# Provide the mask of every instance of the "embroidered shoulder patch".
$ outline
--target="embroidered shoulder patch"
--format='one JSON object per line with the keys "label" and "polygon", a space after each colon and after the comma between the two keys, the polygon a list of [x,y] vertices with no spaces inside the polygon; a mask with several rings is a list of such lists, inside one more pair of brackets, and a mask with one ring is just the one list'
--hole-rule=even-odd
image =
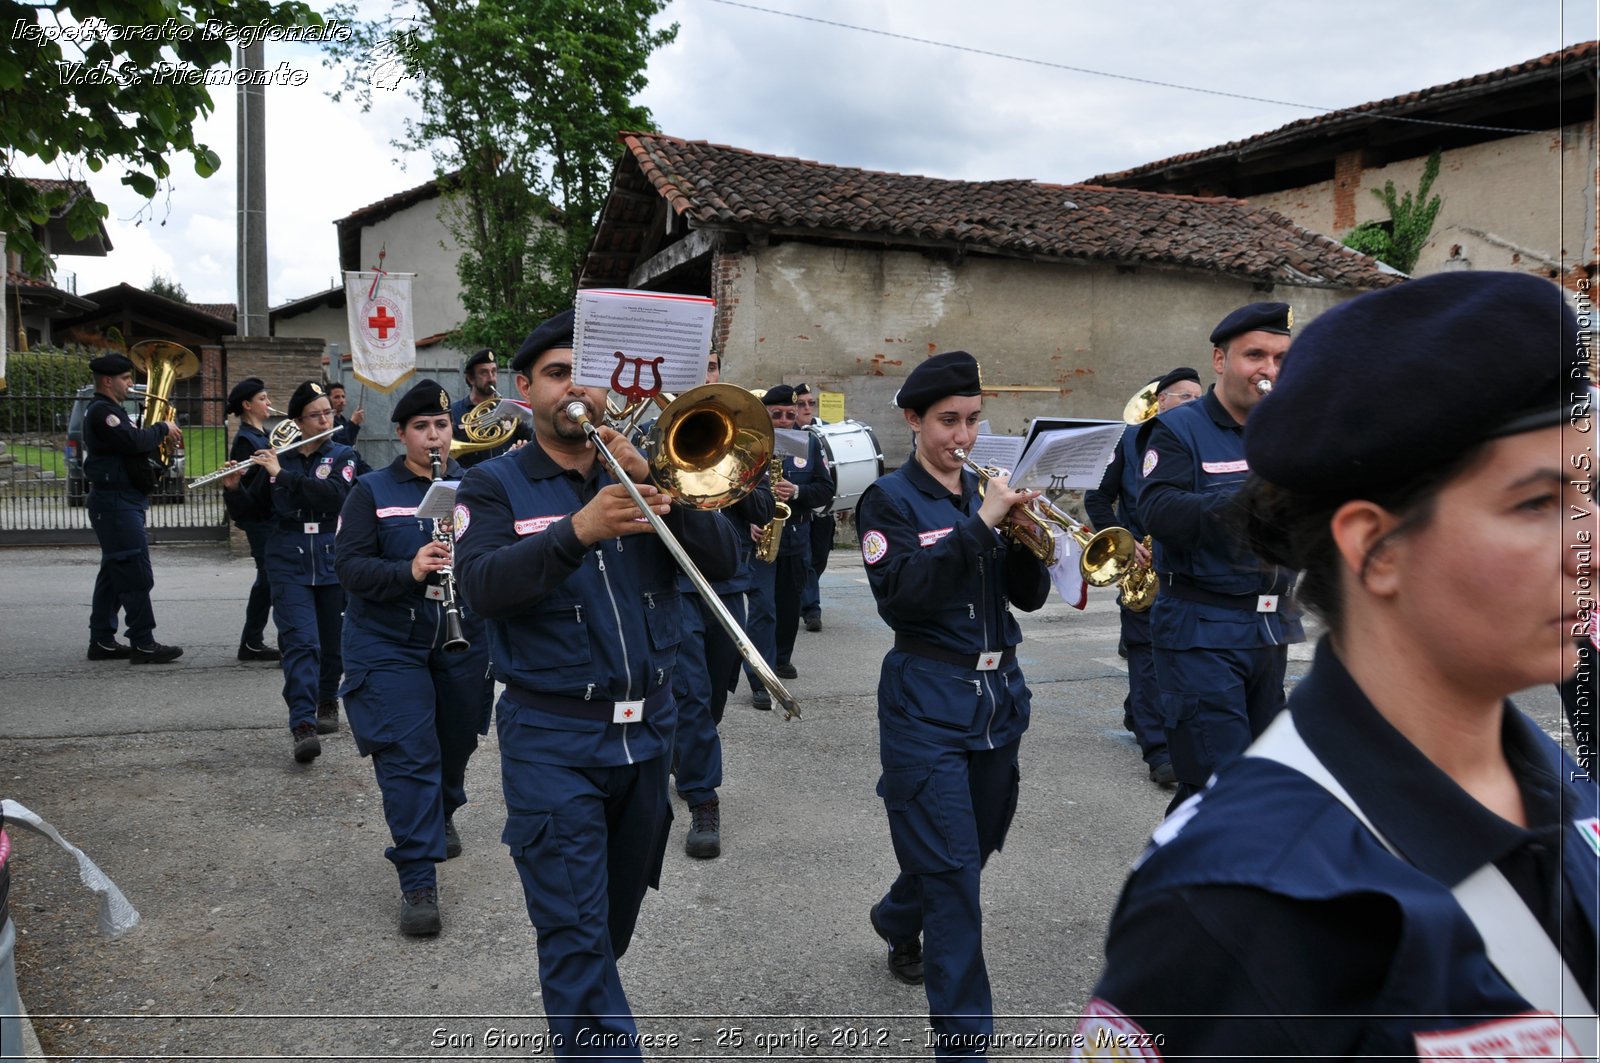
{"label": "embroidered shoulder patch", "polygon": [[452,522],[454,538],[458,540],[465,534],[470,522],[470,511],[466,505],[458,503],[453,507]]}
{"label": "embroidered shoulder patch", "polygon": [[346,463],[342,470],[343,479],[348,483],[352,482],[355,477],[355,463],[352,461]]}
{"label": "embroidered shoulder patch", "polygon": [[1565,1059],[1584,1058],[1558,1018],[1546,1012],[1531,1011],[1523,1014],[1455,1029],[1436,1031],[1420,1031],[1413,1035],[1419,1059],[1442,1058],[1486,1060]]}
{"label": "embroidered shoulder patch", "polygon": [[527,535],[541,533],[551,525],[563,518],[564,514],[518,520],[514,524],[514,531],[519,535]]}
{"label": "embroidered shoulder patch", "polygon": [[1158,463],[1159,457],[1155,450],[1152,448],[1146,450],[1142,463],[1142,475],[1148,477],[1156,468]]}
{"label": "embroidered shoulder patch", "polygon": [[1161,1060],[1166,1035],[1149,1033],[1108,1001],[1095,997],[1086,1004],[1074,1034],[1072,1059]]}
{"label": "embroidered shoulder patch", "polygon": [[325,480],[331,475],[332,469],[331,465],[323,463],[317,466],[314,474],[316,478]]}
{"label": "embroidered shoulder patch", "polygon": [[869,530],[862,536],[861,547],[864,560],[868,565],[873,565],[881,561],[886,555],[888,551],[887,537],[879,530]]}
{"label": "embroidered shoulder patch", "polygon": [[105,420],[105,424],[109,427],[116,428],[122,423],[120,417],[113,413],[107,413]]}

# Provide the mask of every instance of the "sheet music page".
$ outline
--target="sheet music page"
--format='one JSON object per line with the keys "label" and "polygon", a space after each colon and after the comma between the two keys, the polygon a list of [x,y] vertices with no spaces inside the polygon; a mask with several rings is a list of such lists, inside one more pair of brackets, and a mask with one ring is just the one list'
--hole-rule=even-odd
{"label": "sheet music page", "polygon": [[1126,427],[1121,421],[1092,424],[1085,427],[1047,429],[1034,436],[1012,474],[1011,486],[1042,490],[1073,489],[1085,490],[1097,487],[1103,478],[1107,464]]}
{"label": "sheet music page", "polygon": [[704,297],[640,291],[595,289],[577,292],[574,344],[574,378],[579,385],[621,390],[637,382],[648,390],[678,394],[705,381],[714,315],[714,301]]}
{"label": "sheet music page", "polygon": [[419,519],[444,519],[452,516],[456,491],[460,481],[454,480],[439,480],[432,483],[419,504],[416,515]]}
{"label": "sheet music page", "polygon": [[804,429],[774,429],[775,452],[782,457],[791,457],[804,458],[808,456],[810,434]]}
{"label": "sheet music page", "polygon": [[1020,436],[1005,436],[980,434],[976,438],[969,454],[972,461],[980,466],[992,466],[1008,471],[1015,468],[1022,455],[1024,447],[1024,439]]}
{"label": "sheet music page", "polygon": [[518,401],[502,397],[492,411],[494,419],[499,420],[513,419],[520,423],[533,425],[533,417],[530,407]]}

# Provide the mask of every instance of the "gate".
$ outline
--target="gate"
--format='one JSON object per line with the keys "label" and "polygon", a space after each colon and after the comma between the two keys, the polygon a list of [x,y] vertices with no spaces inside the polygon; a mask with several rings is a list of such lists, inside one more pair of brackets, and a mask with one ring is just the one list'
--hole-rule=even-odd
{"label": "gate", "polygon": [[[83,475],[82,416],[94,391],[87,363],[101,350],[10,354],[7,367],[7,390],[0,393],[0,545],[92,544],[96,541],[88,519]],[[152,499],[146,521],[151,542],[219,541],[227,539],[228,529],[220,485],[187,491],[186,481],[218,467],[226,459],[227,427],[205,423],[205,412],[221,410],[226,397],[201,393],[194,377],[177,382],[171,399],[183,431],[182,450]],[[144,402],[142,385],[137,387],[127,404],[137,413]]]}

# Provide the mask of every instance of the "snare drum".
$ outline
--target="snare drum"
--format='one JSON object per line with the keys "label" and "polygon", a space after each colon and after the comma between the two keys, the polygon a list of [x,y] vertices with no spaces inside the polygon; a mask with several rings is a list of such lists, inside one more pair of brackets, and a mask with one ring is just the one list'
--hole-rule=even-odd
{"label": "snare drum", "polygon": [[818,436],[835,479],[836,491],[828,510],[836,513],[851,510],[867,487],[883,474],[884,462],[881,448],[872,429],[864,423],[847,419],[841,422],[810,426],[810,430]]}

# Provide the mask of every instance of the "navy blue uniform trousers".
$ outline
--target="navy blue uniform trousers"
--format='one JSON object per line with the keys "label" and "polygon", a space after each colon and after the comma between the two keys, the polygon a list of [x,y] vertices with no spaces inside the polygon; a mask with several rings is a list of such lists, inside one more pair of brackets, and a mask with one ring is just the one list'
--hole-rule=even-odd
{"label": "navy blue uniform trousers", "polygon": [[149,646],[154,640],[155,619],[149,593],[154,585],[145,522],[148,498],[133,488],[119,489],[91,485],[86,503],[90,520],[101,549],[101,564],[96,577],[91,601],[90,640],[109,646],[115,638],[119,609],[126,623],[127,635],[134,646]]}
{"label": "navy blue uniform trousers", "polygon": [[[683,636],[672,683],[679,716],[673,742],[677,793],[692,807],[714,798],[722,780],[722,757],[718,726],[721,722],[730,684],[737,682],[739,651],[699,594],[682,595]],[[742,627],[745,623],[745,594],[720,595],[720,601]]]}
{"label": "navy blue uniform trousers", "polygon": [[246,522],[237,524],[245,534],[256,570],[256,576],[248,597],[244,625],[241,634],[240,644],[258,648],[264,644],[265,628],[269,618],[272,599],[271,583],[266,568],[265,554],[266,550],[267,526],[260,522]]}
{"label": "navy blue uniform trousers", "polygon": [[403,892],[436,885],[434,864],[445,859],[444,821],[466,802],[464,782],[467,763],[486,724],[483,708],[489,703],[483,653],[448,654],[428,646],[406,645],[367,633],[347,623],[343,633],[352,669],[341,691],[350,725],[362,753],[370,755],[383,798],[385,817],[394,842],[384,854],[395,865]]}
{"label": "navy blue uniform trousers", "polygon": [[341,641],[342,614],[345,599],[343,590],[336,582],[314,586],[275,580],[271,585],[273,613],[278,627],[284,677],[283,696],[289,708],[290,730],[301,724],[315,724],[317,702],[336,698],[344,668]]}
{"label": "navy blue uniform trousers", "polygon": [[550,1031],[564,1047],[557,1055],[584,1055],[596,1059],[640,1059],[636,1027],[615,964],[627,949],[645,891],[658,881],[672,816],[667,790],[667,757],[658,756],[637,763],[605,767],[570,767],[539,760],[538,729],[519,725],[516,705],[503,695],[497,719],[508,818],[502,839],[509,849],[521,879],[529,917],[536,930],[541,988]]}

